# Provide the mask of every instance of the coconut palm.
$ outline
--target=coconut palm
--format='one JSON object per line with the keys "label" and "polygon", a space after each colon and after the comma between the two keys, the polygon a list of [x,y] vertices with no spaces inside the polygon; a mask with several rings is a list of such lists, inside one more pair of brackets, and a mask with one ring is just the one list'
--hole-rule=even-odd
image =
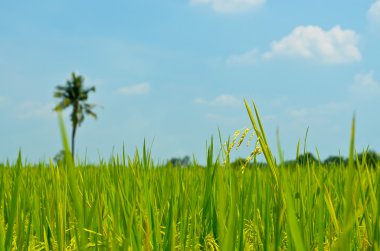
{"label": "coconut palm", "polygon": [[66,81],[66,85],[61,86],[57,86],[54,95],[55,98],[60,98],[61,100],[58,105],[53,109],[56,111],[60,111],[65,109],[70,106],[72,106],[71,118],[72,126],[72,135],[71,139],[72,149],[72,153],[73,159],[75,154],[75,138],[77,127],[81,125],[84,120],[86,114],[96,119],[97,115],[93,112],[93,108],[97,105],[86,103],[88,96],[90,92],[95,92],[95,87],[84,88],[84,80],[83,76],[72,73],[70,79]]}

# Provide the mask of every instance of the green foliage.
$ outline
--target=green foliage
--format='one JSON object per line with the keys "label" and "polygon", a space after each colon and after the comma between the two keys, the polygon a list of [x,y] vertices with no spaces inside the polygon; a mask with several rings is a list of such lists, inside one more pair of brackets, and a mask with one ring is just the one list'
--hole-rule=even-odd
{"label": "green foliage", "polygon": [[238,158],[230,164],[231,168],[236,169],[241,169],[243,165],[244,167],[246,160],[247,159],[242,158]]}
{"label": "green foliage", "polygon": [[375,168],[377,167],[380,161],[380,156],[374,151],[368,150],[366,151],[361,152],[363,153],[358,154],[357,161],[358,162],[357,164],[359,165],[364,163],[370,167]]}
{"label": "green foliage", "polygon": [[325,159],[323,163],[326,165],[332,165],[336,166],[345,165],[347,164],[347,160],[344,157],[340,156],[329,156],[329,157]]}
{"label": "green foliage", "polygon": [[171,158],[167,163],[168,166],[177,167],[186,167],[191,165],[190,158],[189,156],[186,156],[182,158]]}
{"label": "green foliage", "polygon": [[61,162],[63,163],[65,159],[65,152],[66,151],[62,150],[56,154],[53,159],[54,163],[55,163],[59,164],[57,163]]}
{"label": "green foliage", "polygon": [[[380,236],[380,223],[378,210],[380,206],[380,162],[372,163],[363,154],[361,160],[354,149],[355,124],[353,120],[349,158],[347,165],[310,162],[310,154],[305,160],[289,167],[281,160],[280,167],[276,162],[265,138],[265,134],[255,106],[255,117],[251,111],[250,117],[267,162],[265,166],[254,162],[243,172],[238,168],[231,168],[230,163],[223,164],[219,155],[215,156],[213,138],[206,149],[207,165],[201,168],[195,161],[186,168],[173,168],[169,165],[158,165],[153,163],[150,151],[144,143],[141,153],[137,151],[133,157],[123,154],[113,156],[108,163],[101,161],[98,165],[74,164],[69,148],[62,118],[60,124],[65,157],[65,162],[32,164],[22,162],[21,153],[15,163],[0,164],[0,250],[229,250],[379,250]],[[278,141],[278,151],[283,152]]]}
{"label": "green foliage", "polygon": [[[117,155],[108,163],[102,163],[97,166],[77,164],[76,168],[42,164],[34,165],[19,162],[0,166],[0,206],[0,238],[6,250],[37,250],[46,246],[45,250],[75,250],[80,242],[85,247],[96,247],[101,250],[213,250],[294,250],[303,248],[310,250],[321,247],[332,251],[342,237],[346,234],[345,250],[373,248],[379,243],[379,221],[377,212],[380,187],[380,168],[375,169],[365,166],[348,168],[343,166],[322,166],[283,168],[279,175],[279,189],[275,188],[269,168],[258,168],[254,166],[243,173],[238,169],[226,168],[210,157],[208,166],[204,168],[192,165],[187,168],[174,168],[150,164],[145,168],[143,159],[137,154],[132,158],[126,157],[126,164]],[[346,204],[345,193],[348,187],[356,187],[349,192],[353,202]],[[347,209],[353,212],[346,217]]]}
{"label": "green foliage", "polygon": [[299,165],[307,165],[308,163],[312,163],[317,161],[317,160],[313,154],[309,152],[302,154],[298,156],[297,160],[296,160]]}

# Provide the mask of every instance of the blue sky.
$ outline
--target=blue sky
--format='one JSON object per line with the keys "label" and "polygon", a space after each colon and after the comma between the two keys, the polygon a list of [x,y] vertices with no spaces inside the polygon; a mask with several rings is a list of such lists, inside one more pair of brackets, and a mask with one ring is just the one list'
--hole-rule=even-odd
{"label": "blue sky", "polygon": [[[99,155],[108,158],[112,152],[119,153],[124,143],[128,153],[133,153],[136,147],[141,148],[144,138],[150,143],[154,140],[152,152],[155,159],[163,161],[169,158],[194,154],[201,163],[205,158],[205,146],[211,135],[216,136],[219,127],[225,139],[236,130],[250,125],[242,99],[254,100],[259,108],[270,143],[275,150],[276,129],[279,128],[286,159],[294,158],[297,143],[309,128],[307,147],[313,153],[317,147],[322,158],[335,154],[347,155],[351,120],[355,112],[357,119],[357,150],[369,147],[379,151],[380,105],[380,0],[316,1],[227,0],[139,1],[0,1],[0,161],[15,159],[19,147],[29,161],[45,160],[55,155],[61,148],[57,117],[51,110],[58,101],[52,97],[55,86],[63,84],[73,71],[83,75],[87,86],[95,85],[97,90],[88,101],[102,105],[97,110],[98,120],[87,119],[79,129],[77,136],[77,153],[96,161]],[[251,149],[243,148],[233,155],[246,157]],[[66,112],[68,131],[70,126]]]}

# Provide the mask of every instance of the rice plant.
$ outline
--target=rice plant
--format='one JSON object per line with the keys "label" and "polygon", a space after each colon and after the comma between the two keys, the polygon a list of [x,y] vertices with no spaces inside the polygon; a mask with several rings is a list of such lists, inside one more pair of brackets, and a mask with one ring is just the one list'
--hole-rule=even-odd
{"label": "rice plant", "polygon": [[[16,161],[0,164],[0,242],[1,250],[244,250],[379,250],[380,230],[378,211],[380,204],[380,166],[370,167],[365,160],[359,161],[354,147],[355,120],[352,124],[351,143],[348,163],[330,164],[308,161],[285,166],[281,156],[278,162],[269,146],[256,106],[252,112],[250,105],[246,102],[247,111],[252,123],[252,129],[243,129],[233,137],[232,143],[221,144],[220,156],[213,155],[215,146],[212,138],[207,149],[207,165],[202,167],[195,161],[191,166],[177,167],[158,165],[152,161],[150,151],[145,145],[134,156],[114,155],[108,162],[100,161],[96,166],[72,160],[62,119],[60,121],[63,143],[66,155],[64,161],[57,163],[29,163],[22,161],[21,153]],[[245,140],[254,142],[254,135],[257,143],[251,146],[254,153],[240,169],[231,168],[228,156],[233,147],[240,147]],[[253,160],[261,152],[267,163],[263,166]],[[282,151],[278,141],[280,157]]]}

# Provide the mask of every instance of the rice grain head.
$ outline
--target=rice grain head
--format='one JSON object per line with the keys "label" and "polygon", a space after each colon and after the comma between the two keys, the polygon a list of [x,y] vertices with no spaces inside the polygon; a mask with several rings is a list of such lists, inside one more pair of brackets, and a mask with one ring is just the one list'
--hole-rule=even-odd
{"label": "rice grain head", "polygon": [[236,149],[237,151],[239,147],[240,147],[246,136],[251,129],[252,128],[246,128],[240,138],[238,143],[236,147]]}
{"label": "rice grain head", "polygon": [[258,138],[256,142],[256,144],[255,148],[252,153],[255,157],[256,156],[262,153],[262,150],[260,146],[259,139],[261,138]]}
{"label": "rice grain head", "polygon": [[210,251],[218,251],[220,250],[218,245],[212,234],[208,234],[205,238],[205,250]]}
{"label": "rice grain head", "polygon": [[255,134],[255,132],[253,131],[250,136],[247,142],[246,141],[246,146],[249,147],[251,142],[252,142],[252,140]]}
{"label": "rice grain head", "polygon": [[241,129],[239,129],[234,132],[234,136],[232,141],[228,148],[228,154],[230,153],[233,148],[235,144],[237,139],[241,132]]}
{"label": "rice grain head", "polygon": [[252,159],[252,158],[257,156],[258,155],[262,153],[262,150],[259,143],[259,137],[256,142],[256,144],[255,148],[251,153],[246,159],[244,165],[242,167],[242,171],[244,174],[245,169],[249,163]]}

